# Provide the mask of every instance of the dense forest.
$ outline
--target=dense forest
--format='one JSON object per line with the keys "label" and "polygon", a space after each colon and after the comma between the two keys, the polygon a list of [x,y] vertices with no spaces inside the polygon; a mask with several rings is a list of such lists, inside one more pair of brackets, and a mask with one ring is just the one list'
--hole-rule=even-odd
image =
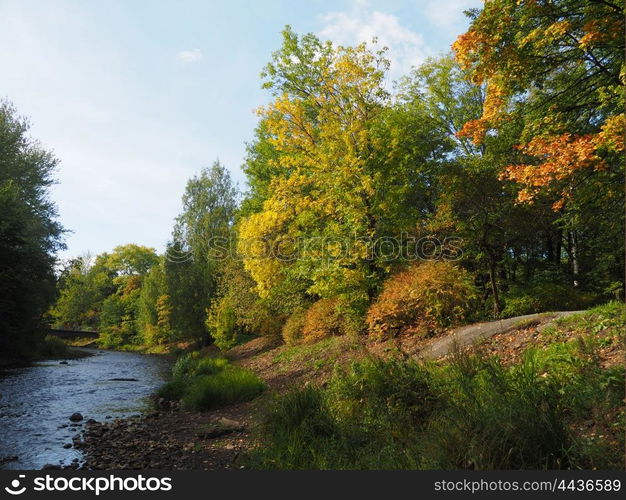
{"label": "dense forest", "polygon": [[184,342],[230,347],[248,335],[277,336],[291,343],[344,334],[390,335],[405,331],[432,333],[458,323],[551,310],[579,309],[624,296],[623,17],[621,9],[604,2],[559,2],[522,4],[499,0],[469,13],[472,27],[453,44],[454,53],[427,61],[397,82],[388,82],[386,49],[375,44],[343,47],[285,28],[282,45],[262,72],[262,84],[273,100],[257,110],[259,120],[243,166],[249,188],[240,195],[225,168],[217,162],[189,180],[168,248],[162,256],[142,246],[126,245],[96,257],[83,256],[65,264],[58,280],[60,295],[50,313],[51,322],[69,328],[98,330],[104,346],[151,345]]}

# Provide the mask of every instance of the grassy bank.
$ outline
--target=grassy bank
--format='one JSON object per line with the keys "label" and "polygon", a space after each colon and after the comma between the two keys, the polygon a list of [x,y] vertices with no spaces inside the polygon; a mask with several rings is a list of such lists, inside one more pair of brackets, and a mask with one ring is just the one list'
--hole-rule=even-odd
{"label": "grassy bank", "polygon": [[171,401],[182,401],[185,407],[197,411],[207,410],[253,399],[265,389],[265,385],[261,379],[251,371],[231,364],[225,358],[215,358],[203,356],[197,352],[192,352],[179,357],[172,370],[172,378],[158,392],[158,396]]}
{"label": "grassy bank", "polygon": [[277,396],[266,409],[259,428],[256,447],[249,457],[249,466],[256,468],[294,469],[579,469],[624,468],[624,430],[624,305],[612,303],[555,322],[524,348],[521,356],[510,357],[503,345],[500,353],[461,352],[442,362],[422,364],[413,361],[366,359],[337,370],[325,388],[312,385]]}

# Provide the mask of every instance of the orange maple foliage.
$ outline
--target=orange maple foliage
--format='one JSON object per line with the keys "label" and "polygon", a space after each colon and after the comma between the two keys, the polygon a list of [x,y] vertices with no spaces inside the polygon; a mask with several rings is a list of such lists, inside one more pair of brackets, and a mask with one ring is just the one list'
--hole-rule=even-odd
{"label": "orange maple foliage", "polygon": [[[518,147],[523,153],[541,160],[539,164],[528,164],[510,165],[506,167],[500,177],[506,179],[514,181],[524,186],[518,194],[518,201],[523,203],[533,201],[543,188],[551,185],[556,181],[562,181],[569,178],[578,171],[589,168],[600,170],[606,167],[605,161],[600,154],[600,150],[606,150],[616,152],[624,151],[624,135],[625,119],[623,113],[607,120],[600,132],[595,134],[577,135],[566,133],[557,136],[541,137],[536,137],[526,144]],[[570,189],[566,188],[560,191],[560,198],[552,205],[555,210],[561,209],[571,194]]]}

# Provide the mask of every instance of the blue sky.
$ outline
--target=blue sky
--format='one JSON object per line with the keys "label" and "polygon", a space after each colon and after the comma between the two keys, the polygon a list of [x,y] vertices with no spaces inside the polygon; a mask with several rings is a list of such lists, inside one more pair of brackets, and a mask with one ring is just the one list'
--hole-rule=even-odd
{"label": "blue sky", "polygon": [[74,232],[68,235],[65,257],[111,250],[115,245],[133,242],[163,250],[180,207],[180,199],[187,179],[217,158],[230,170],[235,181],[245,190],[245,180],[240,167],[257,118],[252,111],[270,98],[260,87],[260,71],[280,44],[280,31],[288,23],[299,33],[311,32],[341,44],[353,44],[376,37],[390,48],[391,78],[397,78],[427,57],[446,52],[456,37],[468,24],[461,11],[481,4],[480,0],[385,0],[303,1],[291,0],[169,1],[141,0],[109,1],[85,0],[0,0],[0,69],[0,98],[8,98],[32,123],[31,134],[59,157],[58,182],[53,191],[63,225]]}

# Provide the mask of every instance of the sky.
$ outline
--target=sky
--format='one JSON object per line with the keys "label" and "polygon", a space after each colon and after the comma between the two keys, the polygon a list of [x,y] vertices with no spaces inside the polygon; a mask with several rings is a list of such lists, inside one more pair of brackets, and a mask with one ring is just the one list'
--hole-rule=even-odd
{"label": "sky", "polygon": [[241,166],[257,120],[254,110],[271,99],[267,91],[261,89],[260,71],[281,44],[280,32],[288,23],[298,33],[310,33],[346,46],[376,38],[389,48],[390,80],[399,78],[428,57],[448,52],[451,44],[469,25],[462,10],[482,5],[480,0],[218,0],[106,0],[0,0],[0,93],[0,99],[8,99],[31,123],[31,135],[60,160],[51,197],[56,202],[62,224],[71,231],[66,237],[67,249],[60,254],[62,258],[109,251],[119,244],[138,243],[163,251],[180,208],[186,180],[219,158],[242,190],[246,188]]}

